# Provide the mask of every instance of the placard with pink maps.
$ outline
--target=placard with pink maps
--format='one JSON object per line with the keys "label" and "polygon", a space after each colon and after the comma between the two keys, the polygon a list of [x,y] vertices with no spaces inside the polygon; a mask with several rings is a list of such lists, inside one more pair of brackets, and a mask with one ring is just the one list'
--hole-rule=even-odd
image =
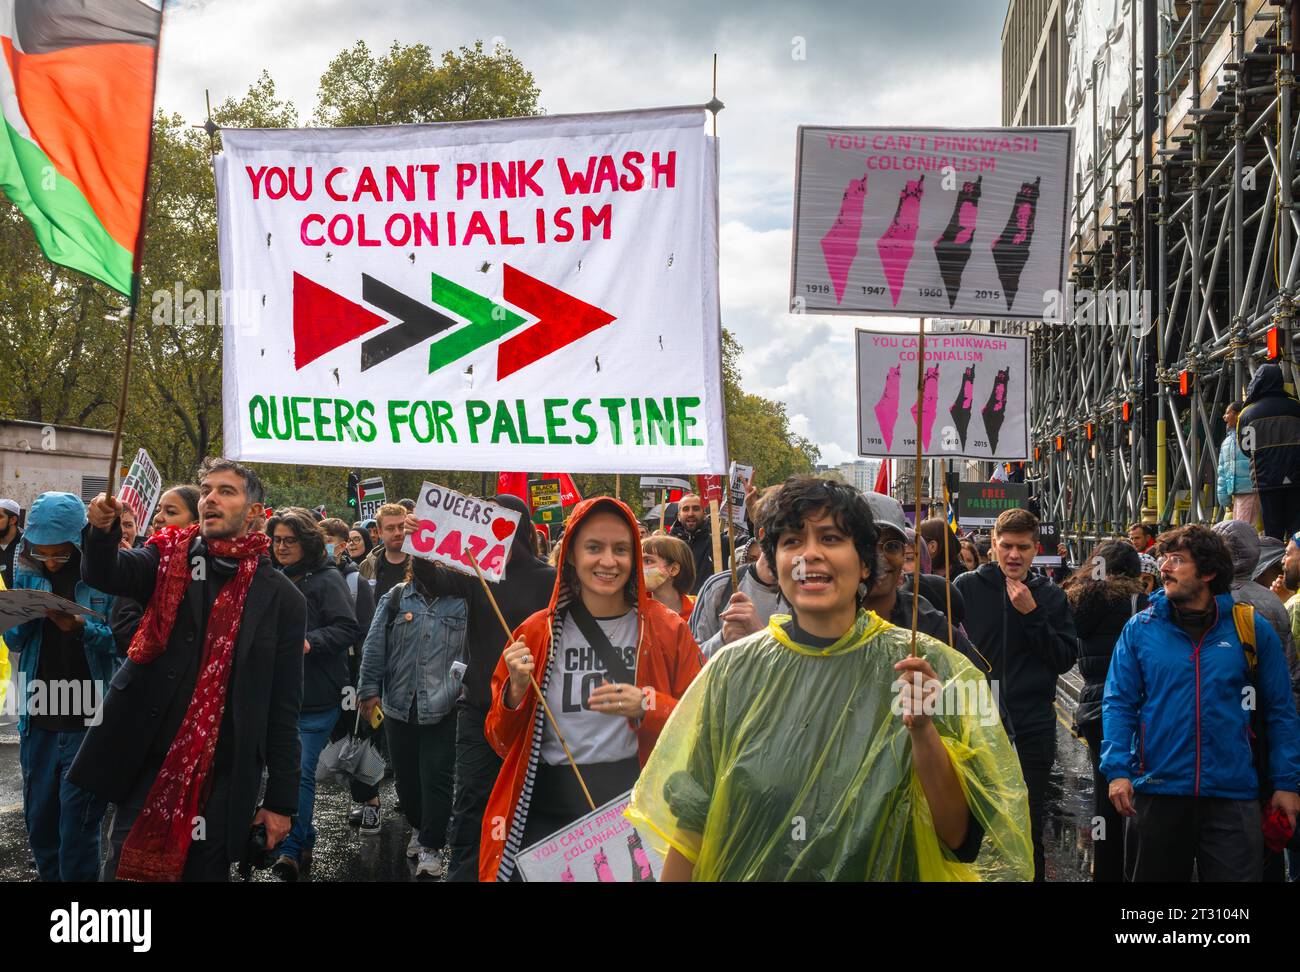
{"label": "placard with pink maps", "polygon": [[996,334],[975,333],[926,335],[919,424],[917,407],[917,334],[856,330],[859,455],[915,458],[918,423],[921,431],[922,457],[1015,461],[1029,459],[1030,439],[1027,421],[1028,383],[1028,338]]}
{"label": "placard with pink maps", "polygon": [[791,312],[960,317],[987,319],[1059,320],[1063,301],[1049,295],[1064,293],[1073,131],[1068,128],[947,129],[799,127],[791,285]]}

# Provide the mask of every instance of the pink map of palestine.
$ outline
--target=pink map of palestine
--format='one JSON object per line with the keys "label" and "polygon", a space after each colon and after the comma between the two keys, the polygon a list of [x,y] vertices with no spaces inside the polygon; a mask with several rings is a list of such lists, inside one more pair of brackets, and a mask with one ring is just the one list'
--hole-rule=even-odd
{"label": "pink map of palestine", "polygon": [[[930,447],[932,429],[937,413],[936,407],[939,381],[939,366],[927,368],[925,373],[922,398],[923,402],[923,407],[921,419],[919,423],[922,439],[923,448],[928,451]],[[917,408],[915,402],[911,407],[911,412],[914,422],[917,421]]]}
{"label": "pink map of palestine", "polygon": [[824,260],[835,291],[837,305],[841,302],[846,288],[849,271],[857,256],[864,204],[867,194],[867,175],[859,179],[850,181],[844,192],[838,217],[821,241]]}
{"label": "pink map of palestine", "polygon": [[901,295],[907,270],[914,252],[914,242],[919,226],[919,212],[923,193],[924,174],[919,179],[907,182],[901,194],[895,216],[886,232],[877,242],[877,250],[881,260],[894,305],[896,306]]}
{"label": "pink map of palestine", "polygon": [[900,366],[895,366],[888,369],[885,382],[885,388],[882,396],[874,407],[874,412],[878,422],[887,452],[892,450],[892,438],[899,408],[899,394]]}

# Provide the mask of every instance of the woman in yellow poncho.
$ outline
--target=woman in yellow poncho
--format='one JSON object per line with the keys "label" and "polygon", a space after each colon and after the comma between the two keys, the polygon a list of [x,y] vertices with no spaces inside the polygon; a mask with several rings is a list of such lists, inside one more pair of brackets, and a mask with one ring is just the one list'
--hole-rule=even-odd
{"label": "woman in yellow poncho", "polygon": [[877,531],[863,497],[842,483],[794,476],[762,507],[762,544],[794,616],[774,615],[767,629],[734,643],[715,656],[680,699],[636,785],[628,815],[654,837],[665,857],[662,880],[1030,880],[1032,855],[1025,784],[984,676],[955,651],[924,634],[917,637],[917,658],[910,657],[911,635],[860,607],[876,564]]}

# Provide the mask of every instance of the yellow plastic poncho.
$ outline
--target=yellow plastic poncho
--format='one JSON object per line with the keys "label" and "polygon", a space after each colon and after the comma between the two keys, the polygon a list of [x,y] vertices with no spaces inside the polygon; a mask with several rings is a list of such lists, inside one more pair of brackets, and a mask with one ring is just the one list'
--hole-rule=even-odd
{"label": "yellow plastic poncho", "polygon": [[[847,635],[825,650],[796,644],[785,630],[790,616],[773,616],[766,630],[729,646],[712,659],[678,703],[636,785],[627,814],[664,854],[670,845],[694,864],[693,880],[940,881],[1031,880],[1033,872],[1027,793],[1019,763],[1003,729],[985,679],[961,654],[929,636],[918,635],[917,650],[936,671],[949,704],[932,716],[984,838],[974,863],[962,864],[938,837],[913,763],[909,732],[891,707],[896,696],[894,664],[910,654],[911,634],[863,610]],[[985,714],[976,711],[983,691]],[[938,714],[956,709],[967,714]]]}

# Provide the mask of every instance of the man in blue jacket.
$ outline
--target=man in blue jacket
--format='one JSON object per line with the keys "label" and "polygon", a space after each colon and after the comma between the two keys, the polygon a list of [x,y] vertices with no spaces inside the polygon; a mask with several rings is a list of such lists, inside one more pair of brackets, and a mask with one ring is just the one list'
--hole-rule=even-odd
{"label": "man in blue jacket", "polygon": [[[1232,562],[1226,544],[1210,528],[1194,523],[1164,535],[1166,556],[1160,567],[1164,588],[1153,593],[1150,606],[1127,623],[1116,645],[1104,691],[1101,772],[1109,781],[1109,796],[1120,814],[1136,817],[1138,840],[1136,881],[1190,881],[1194,862],[1201,881],[1261,881],[1264,853],[1260,795],[1271,793],[1268,809],[1278,809],[1294,823],[1300,808],[1300,721],[1292,701],[1286,664],[1278,638],[1268,623],[1254,624],[1256,662],[1253,674],[1233,617]],[[1252,747],[1252,713],[1258,709],[1257,724],[1267,740],[1267,765],[1256,769]]]}
{"label": "man in blue jacket", "polygon": [[15,565],[13,588],[51,592],[95,612],[86,616],[51,608],[46,615],[11,628],[3,637],[19,660],[20,760],[24,783],[24,816],[29,839],[41,881],[94,881],[99,871],[100,824],[107,805],[103,799],[69,782],[65,777],[114,675],[117,648],[107,620],[112,598],[80,580],[81,534],[87,518],[84,503],[72,493],[46,492],[35,499]]}

